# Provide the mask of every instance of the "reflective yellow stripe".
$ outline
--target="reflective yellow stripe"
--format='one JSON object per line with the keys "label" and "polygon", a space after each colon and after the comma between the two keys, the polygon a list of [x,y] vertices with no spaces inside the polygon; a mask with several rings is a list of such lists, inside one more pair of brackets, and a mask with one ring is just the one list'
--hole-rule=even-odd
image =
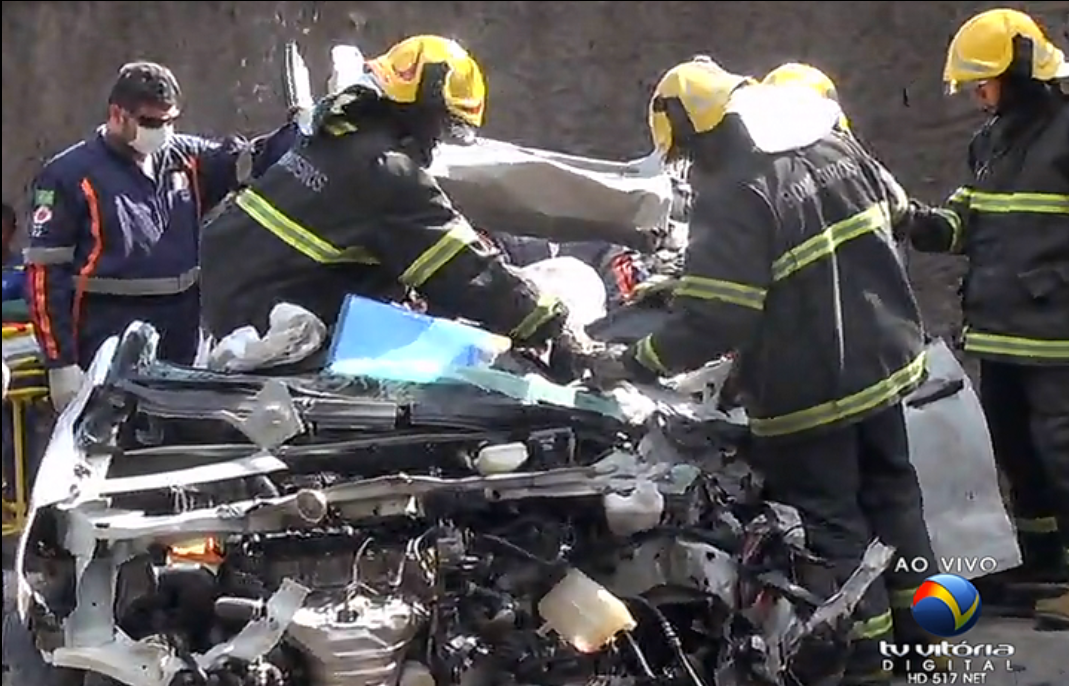
{"label": "reflective yellow stripe", "polygon": [[872,640],[891,632],[894,626],[892,613],[889,611],[867,620],[855,622],[852,628],[851,634],[851,638],[855,640]]}
{"label": "reflective yellow stripe", "polygon": [[400,276],[399,281],[403,284],[412,288],[417,288],[421,286],[467,246],[477,242],[479,238],[474,229],[463,219],[458,219],[450,230],[430,247],[420,254]]}
{"label": "reflective yellow stripe", "polygon": [[907,589],[897,589],[893,590],[889,589],[890,606],[894,609],[907,609],[912,607],[913,598],[919,588],[919,586]]}
{"label": "reflective yellow stripe", "polygon": [[648,335],[636,343],[635,354],[635,360],[640,364],[646,368],[664,375],[668,375],[669,371],[659,357],[653,345],[652,335]]}
{"label": "reflective yellow stripe", "polygon": [[362,248],[353,248],[341,249],[323,240],[279,211],[268,201],[250,189],[245,189],[236,195],[234,203],[258,223],[288,245],[315,262],[324,264],[347,263],[377,264],[379,261]]}
{"label": "reflective yellow stripe", "polygon": [[921,381],[925,373],[925,353],[922,352],[911,362],[888,377],[868,388],[849,396],[785,415],[768,418],[750,418],[750,426],[753,434],[759,436],[776,436],[801,432],[848,418],[878,407],[901,394]]}
{"label": "reflective yellow stripe", "polygon": [[1032,339],[1004,335],[983,333],[965,329],[964,334],[964,348],[967,352],[1051,360],[1058,360],[1069,359],[1069,340],[1052,340]]}
{"label": "reflective yellow stripe", "polygon": [[333,136],[342,136],[357,131],[358,129],[355,125],[343,120],[337,120],[325,124],[324,129]]}
{"label": "reflective yellow stripe", "polygon": [[996,193],[962,189],[961,197],[967,199],[970,209],[978,212],[991,213],[1031,213],[1054,214],[1069,214],[1069,195],[1049,193],[1032,193],[1026,192]]}
{"label": "reflective yellow stripe", "polygon": [[952,210],[941,208],[933,208],[933,212],[949,224],[952,230],[952,234],[949,252],[960,252],[963,246],[962,220],[958,214]]}
{"label": "reflective yellow stripe", "polygon": [[963,187],[959,187],[947,199],[947,204],[961,204],[968,205],[970,196],[972,192],[971,189]]}
{"label": "reflective yellow stripe", "polygon": [[535,308],[508,334],[512,340],[522,341],[532,336],[545,323],[561,312],[562,302],[555,297],[542,295]]}
{"label": "reflective yellow stripe", "polygon": [[1037,534],[1053,534],[1058,533],[1059,529],[1056,517],[1044,517],[1042,518],[1018,518],[1016,521],[1017,532]]}
{"label": "reflective yellow stripe", "polygon": [[890,218],[888,203],[879,203],[866,210],[829,226],[819,234],[808,239],[785,253],[772,263],[772,281],[779,281],[813,263],[834,253],[840,245],[866,234],[875,232],[888,225]]}
{"label": "reflective yellow stripe", "polygon": [[970,208],[978,212],[999,213],[1021,212],[1059,214],[1069,214],[1069,195],[1037,193],[1012,193],[1004,194],[973,191],[970,195]]}
{"label": "reflective yellow stripe", "polygon": [[978,191],[966,188],[959,188],[947,199],[947,204],[957,205],[957,211],[949,209],[935,209],[934,211],[951,225],[953,232],[951,252],[960,252],[963,245],[963,224],[960,212],[971,210],[980,213],[1018,213],[1069,214],[1069,195],[1046,193],[1030,193],[1026,192],[998,193]]}
{"label": "reflective yellow stripe", "polygon": [[689,297],[697,299],[720,301],[762,311],[767,291],[761,288],[739,283],[697,276],[685,275],[680,280],[674,291],[675,297]]}

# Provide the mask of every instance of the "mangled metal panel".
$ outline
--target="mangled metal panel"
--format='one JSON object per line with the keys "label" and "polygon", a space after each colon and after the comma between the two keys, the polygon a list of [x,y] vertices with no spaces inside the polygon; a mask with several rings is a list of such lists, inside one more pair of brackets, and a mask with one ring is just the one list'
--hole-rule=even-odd
{"label": "mangled metal panel", "polygon": [[[429,171],[474,226],[492,231],[545,238],[556,241],[603,241],[644,250],[659,241],[651,232],[666,232],[676,193],[671,179],[657,154],[627,162],[617,162],[532,148],[478,137],[468,144],[442,143],[437,149]],[[313,93],[310,74],[295,43],[287,45],[284,63],[283,86],[289,105],[297,110],[296,119],[303,132],[310,136]],[[355,46],[335,46],[331,51],[332,71],[329,81],[333,93],[364,80],[363,56]]]}

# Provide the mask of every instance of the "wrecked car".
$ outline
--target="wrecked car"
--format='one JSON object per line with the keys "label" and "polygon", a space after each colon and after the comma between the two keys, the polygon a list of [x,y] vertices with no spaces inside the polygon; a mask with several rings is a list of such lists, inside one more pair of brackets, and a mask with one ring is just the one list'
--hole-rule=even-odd
{"label": "wrecked car", "polygon": [[61,417],[34,486],[32,512],[17,556],[19,620],[5,626],[5,641],[25,642],[8,653],[15,683],[150,686],[356,686],[360,684],[814,684],[833,683],[845,650],[852,607],[888,563],[893,551],[877,542],[839,596],[819,599],[795,583],[794,563],[810,558],[795,511],[760,499],[760,479],[744,465],[745,433],[729,420],[694,423],[658,404],[640,424],[627,420],[614,400],[575,391],[572,402],[531,402],[459,378],[419,384],[330,376],[272,377],[173,367],[155,360],[155,331],[137,323],[98,352],[86,387]]}
{"label": "wrecked car", "polygon": [[[853,607],[892,559],[893,550],[874,540],[853,576],[832,597],[818,597],[799,583],[801,564],[820,562],[808,551],[797,511],[762,499],[760,475],[748,468],[746,416],[722,411],[717,398],[730,363],[723,360],[664,388],[627,388],[610,397],[550,384],[530,360],[507,352],[490,368],[461,369],[437,379],[392,378],[354,373],[281,376],[262,368],[227,372],[175,367],[155,359],[156,332],[139,323],[100,349],[81,394],[61,415],[33,486],[31,513],[16,558],[18,613],[5,618],[5,661],[17,686],[216,686],[571,685],[818,686],[837,684],[847,652]],[[684,242],[670,220],[682,188],[648,164],[614,165],[486,141],[445,151],[436,174],[469,214],[519,233],[563,240],[598,237],[620,244],[649,246],[654,234],[661,268],[642,301],[588,327],[603,342],[632,340],[651,330],[665,309]],[[936,546],[987,545],[1003,560],[1018,554],[993,473],[975,465],[991,453],[968,381],[948,351],[912,403],[911,436],[921,426],[918,472],[935,508],[926,508]],[[604,202],[571,201],[558,189],[586,187]]]}
{"label": "wrecked car", "polygon": [[[836,684],[847,650],[852,608],[890,561],[893,550],[875,541],[853,577],[832,598],[818,597],[799,584],[798,566],[811,561],[796,511],[761,498],[761,479],[745,462],[748,435],[744,413],[723,411],[717,398],[731,363],[723,360],[663,388],[628,388],[608,397],[548,383],[532,360],[509,352],[488,368],[468,368],[438,379],[386,378],[356,373],[278,376],[265,369],[225,372],[169,366],[155,359],[155,331],[138,324],[100,350],[86,387],[60,418],[34,483],[29,520],[17,554],[18,613],[5,618],[5,658],[13,682],[54,686],[355,686],[363,684],[528,684],[535,686],[653,684],[815,686]],[[930,382],[913,394],[907,412],[937,554],[957,546],[1013,564],[1020,562],[1009,521],[998,497],[990,446],[969,381],[946,347],[933,342]],[[587,328],[595,339],[624,342],[651,330],[666,309],[674,263],[667,248],[662,275],[640,301]]]}

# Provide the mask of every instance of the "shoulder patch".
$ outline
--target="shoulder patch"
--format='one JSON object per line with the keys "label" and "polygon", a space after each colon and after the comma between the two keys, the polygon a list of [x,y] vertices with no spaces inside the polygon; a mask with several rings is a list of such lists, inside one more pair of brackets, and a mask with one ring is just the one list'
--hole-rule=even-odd
{"label": "shoulder patch", "polygon": [[31,238],[39,238],[45,235],[48,225],[53,217],[53,213],[52,208],[48,205],[38,204],[33,211],[31,218],[31,225],[28,233]]}
{"label": "shoulder patch", "polygon": [[46,205],[38,205],[34,211],[32,216],[32,220],[35,225],[41,225],[46,224],[51,220],[53,215],[50,207]]}
{"label": "shoulder patch", "polygon": [[35,191],[34,198],[34,205],[38,207],[50,207],[54,204],[55,198],[55,192],[52,190],[40,189]]}

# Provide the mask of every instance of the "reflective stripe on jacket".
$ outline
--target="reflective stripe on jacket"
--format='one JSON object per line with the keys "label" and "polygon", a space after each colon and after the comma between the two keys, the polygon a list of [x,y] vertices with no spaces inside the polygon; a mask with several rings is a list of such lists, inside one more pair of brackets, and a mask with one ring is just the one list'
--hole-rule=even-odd
{"label": "reflective stripe on jacket", "polygon": [[953,193],[944,208],[922,208],[911,231],[913,243],[919,250],[957,252],[968,257],[969,267],[962,289],[965,326],[963,341],[965,350],[979,357],[1028,364],[1069,364],[1069,137],[1069,100],[1052,94],[1047,105],[992,120],[975,138],[969,151],[974,177],[969,185]]}
{"label": "reflective stripe on jacket", "polygon": [[542,343],[556,335],[563,322],[564,305],[544,297],[479,236],[449,202],[434,179],[411,158],[392,135],[374,128],[334,136],[324,135],[302,141],[208,224],[203,235],[202,268],[205,319],[212,334],[221,336],[249,323],[262,328],[273,305],[285,301],[302,306],[333,325],[344,297],[350,293],[383,298],[399,297],[405,289],[417,290],[429,303],[431,313],[477,320],[490,329],[525,343]]}
{"label": "reflective stripe on jacket", "polygon": [[837,133],[803,150],[760,156],[742,146],[730,160],[736,178],[704,177],[696,162],[694,184],[696,192],[685,272],[675,292],[673,317],[665,327],[636,343],[631,353],[636,362],[664,376],[695,368],[729,350],[739,350],[740,387],[756,436],[792,435],[856,421],[896,401],[922,381],[925,371],[920,313],[894,242],[891,223],[904,210],[904,199],[887,180],[887,174],[853,139]]}

